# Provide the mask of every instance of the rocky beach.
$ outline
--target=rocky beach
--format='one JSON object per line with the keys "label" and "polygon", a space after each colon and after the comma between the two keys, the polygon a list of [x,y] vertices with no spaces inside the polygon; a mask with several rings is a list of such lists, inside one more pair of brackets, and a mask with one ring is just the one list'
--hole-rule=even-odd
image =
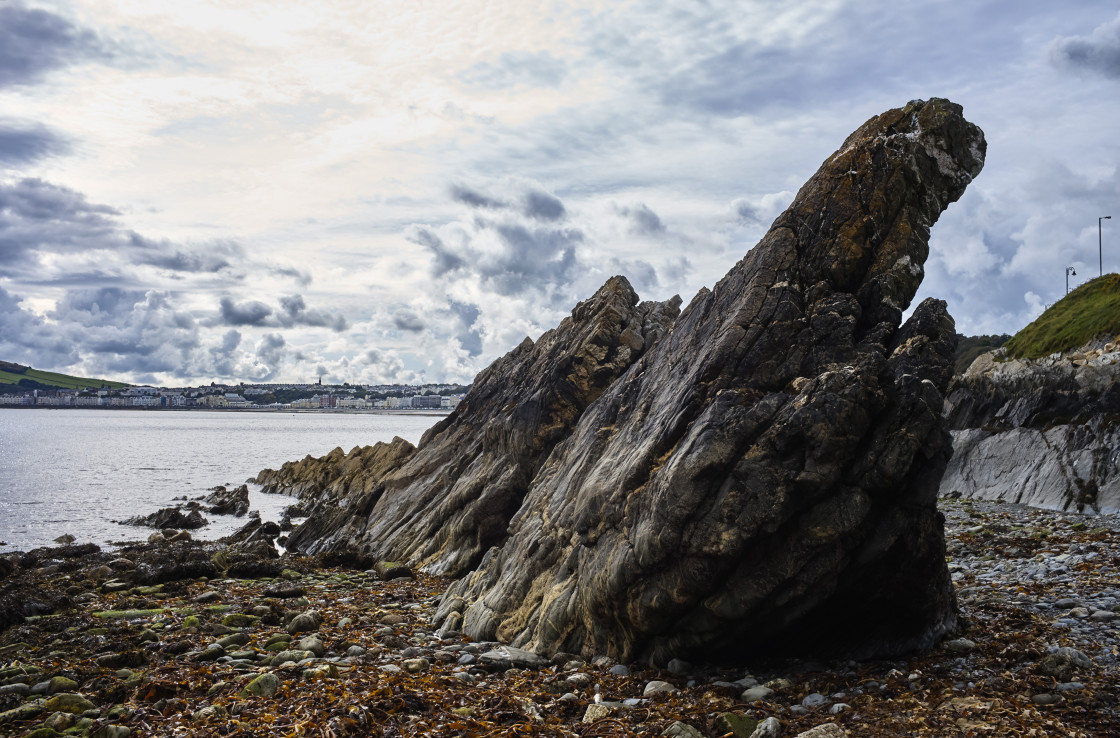
{"label": "rocky beach", "polygon": [[341,556],[258,558],[243,554],[231,566],[228,545],[187,541],[138,544],[112,553],[85,546],[62,546],[5,558],[3,588],[8,614],[13,594],[30,592],[52,612],[10,625],[0,636],[0,735],[176,736],[325,735],[785,736],[1018,735],[1108,736],[1120,732],[1120,554],[1115,543],[1120,524],[1115,518],[1050,512],[997,502],[943,499],[949,564],[961,614],[959,631],[926,654],[888,660],[817,662],[765,658],[728,669],[673,661],[663,668],[558,654],[551,659],[434,627],[434,617],[449,581]]}

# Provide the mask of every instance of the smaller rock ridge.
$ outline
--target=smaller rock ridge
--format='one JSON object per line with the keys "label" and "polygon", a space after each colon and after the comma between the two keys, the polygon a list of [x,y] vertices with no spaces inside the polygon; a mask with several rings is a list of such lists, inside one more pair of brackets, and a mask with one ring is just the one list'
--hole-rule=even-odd
{"label": "smaller rock ridge", "polygon": [[262,472],[256,480],[267,490],[296,493],[311,516],[290,535],[287,546],[307,553],[352,548],[383,558],[410,562],[436,574],[460,575],[474,567],[487,549],[504,541],[508,527],[541,463],[595,399],[667,332],[679,312],[680,298],[662,302],[641,302],[625,277],[615,276],[592,297],[576,306],[569,318],[534,342],[528,339],[480,373],[457,410],[426,433],[417,448],[400,439],[343,453],[341,448],[320,459],[307,459]]}
{"label": "smaller rock ridge", "polygon": [[953,437],[954,455],[941,482],[941,495],[1006,501],[1054,510],[1115,514],[1120,510],[1120,425],[1120,341],[1108,337],[1060,355],[1038,359],[1004,359],[1002,350],[981,355],[949,388],[944,408]]}

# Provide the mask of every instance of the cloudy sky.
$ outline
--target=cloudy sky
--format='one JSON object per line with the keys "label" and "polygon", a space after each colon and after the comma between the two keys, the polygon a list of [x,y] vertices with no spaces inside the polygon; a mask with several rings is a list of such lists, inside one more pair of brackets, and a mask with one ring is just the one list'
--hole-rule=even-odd
{"label": "cloudy sky", "polygon": [[1076,0],[805,0],[611,2],[324,1],[0,0],[0,358],[69,373],[167,385],[217,381],[462,382],[523,339],[549,328],[613,274],[626,274],[643,298],[690,297],[722,276],[760,237],[806,179],[866,118],[916,98],[949,97],[985,130],[990,147],[985,171],[936,226],[922,295],[946,298],[963,334],[1015,332],[1065,292],[1064,268],[1074,266],[1073,285],[1098,274],[1097,218],[1104,215],[1104,271],[1120,271],[1120,16],[1115,2]]}

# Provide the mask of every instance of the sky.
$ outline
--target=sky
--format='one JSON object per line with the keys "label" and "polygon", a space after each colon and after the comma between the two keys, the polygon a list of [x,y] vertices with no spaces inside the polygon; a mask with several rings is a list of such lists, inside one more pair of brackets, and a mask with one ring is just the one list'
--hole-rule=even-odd
{"label": "sky", "polygon": [[1065,293],[1067,266],[1071,287],[1098,275],[1098,217],[1103,216],[1103,271],[1120,271],[1120,13],[1115,1],[772,0],[623,2],[178,0],[0,0],[0,359],[73,374],[168,386],[244,382],[465,383],[497,357],[552,327],[614,274],[625,274],[643,299],[690,298],[723,276],[758,240],[820,165],[864,120],[914,99],[949,97],[987,134],[985,171],[935,225],[920,298],[945,298],[962,334],[1015,333]]}

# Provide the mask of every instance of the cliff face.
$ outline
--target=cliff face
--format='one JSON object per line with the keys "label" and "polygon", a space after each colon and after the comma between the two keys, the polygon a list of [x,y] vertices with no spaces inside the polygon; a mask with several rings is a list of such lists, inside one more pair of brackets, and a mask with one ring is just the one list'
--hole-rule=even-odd
{"label": "cliff face", "polygon": [[256,480],[266,491],[295,493],[311,516],[289,536],[287,547],[307,553],[346,548],[358,549],[380,558],[412,562],[435,574],[458,575],[474,567],[487,549],[504,541],[508,526],[546,455],[568,434],[587,406],[668,330],[679,311],[679,297],[664,303],[640,302],[626,278],[615,276],[557,327],[541,336],[537,343],[527,340],[479,374],[460,406],[425,434],[417,448],[402,440],[355,449],[345,456],[340,448],[320,459],[309,458],[261,473]]}
{"label": "cliff face", "polygon": [[941,408],[956,339],[944,302],[927,300],[901,328],[901,317],[921,281],[931,225],[983,167],[984,134],[963,118],[959,105],[936,99],[911,103],[867,121],[826,161],[763,239],[711,290],[702,291],[673,324],[678,304],[639,303],[627,283],[617,277],[535,345],[528,341],[482,373],[462,406],[412,448],[403,442],[302,462],[257,478],[269,488],[297,490],[313,516],[291,536],[290,544],[305,552],[355,546],[382,558],[404,559],[436,573],[471,573],[451,587],[437,616],[444,627],[546,653],[606,654],[618,660],[729,659],[771,649],[880,655],[929,645],[955,625],[955,599],[945,564],[942,522],[934,502],[950,446]]}
{"label": "cliff face", "polygon": [[1000,500],[1059,510],[1111,513],[1120,512],[1120,342],[1100,341],[1062,355],[1034,360],[997,360],[999,353],[982,355],[950,388],[944,409],[954,438],[954,455],[941,482],[941,494]]}

